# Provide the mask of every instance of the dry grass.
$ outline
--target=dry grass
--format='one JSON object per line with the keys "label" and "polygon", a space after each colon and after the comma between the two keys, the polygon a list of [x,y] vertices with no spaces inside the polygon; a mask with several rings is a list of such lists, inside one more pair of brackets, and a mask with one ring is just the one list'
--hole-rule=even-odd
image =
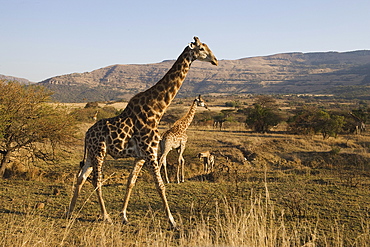
{"label": "dry grass", "polygon": [[[98,103],[101,108],[108,106],[110,106],[115,108],[118,110],[124,109],[127,105],[127,102],[109,102],[105,103],[102,102]],[[54,104],[62,105],[70,109],[83,108],[85,107],[86,103],[56,103]]]}
{"label": "dry grass", "polygon": [[[170,206],[181,229],[177,231],[170,230],[163,212],[161,203],[148,171],[144,168],[135,188],[128,209],[130,224],[120,225],[120,212],[126,179],[132,166],[132,160],[107,160],[104,166],[105,182],[103,190],[108,209],[115,223],[109,224],[98,221],[99,208],[96,196],[90,184],[84,186],[73,219],[67,221],[64,217],[73,189],[74,179],[83,150],[83,142],[76,143],[66,160],[52,165],[31,164],[25,167],[15,163],[12,172],[25,174],[11,179],[0,180],[0,246],[301,246],[313,242],[318,246],[367,246],[370,241],[370,220],[368,203],[370,199],[370,136],[341,136],[323,141],[320,135],[312,137],[289,135],[280,133],[257,134],[246,131],[242,125],[231,125],[221,132],[209,126],[191,126],[188,132],[189,140],[184,155],[186,162],[186,182],[182,184],[168,184],[166,188]],[[210,174],[203,174],[201,161],[196,157],[198,152],[210,150],[217,156],[215,170]],[[170,174],[170,179],[174,180],[177,160],[176,152],[171,152],[168,158]],[[81,132],[85,131],[91,124],[81,124]],[[160,132],[166,128],[161,126]]]}
{"label": "dry grass", "polygon": [[[46,216],[42,210],[35,208],[16,209],[12,212],[3,213],[2,222],[2,230],[0,236],[0,246],[190,246],[301,246],[314,241],[320,246],[349,246],[346,240],[346,226],[334,221],[332,226],[326,233],[319,230],[320,218],[315,219],[314,224],[308,221],[287,222],[283,211],[277,211],[274,202],[270,197],[266,182],[264,190],[261,194],[251,194],[248,199],[242,202],[231,203],[227,196],[213,202],[214,212],[211,216],[198,212],[192,207],[190,215],[187,219],[180,219],[183,227],[177,231],[169,230],[168,225],[158,212],[149,208],[141,220],[136,220],[130,225],[122,225],[117,221],[112,224],[101,222],[87,222],[74,218],[70,220],[66,220],[53,216]],[[367,246],[369,239],[369,220],[363,218],[363,228],[355,240],[351,242],[351,246]]]}

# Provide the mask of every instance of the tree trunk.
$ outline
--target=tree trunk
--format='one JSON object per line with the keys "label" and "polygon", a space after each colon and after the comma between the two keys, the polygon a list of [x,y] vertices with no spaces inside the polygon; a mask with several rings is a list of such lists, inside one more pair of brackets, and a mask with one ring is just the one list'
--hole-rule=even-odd
{"label": "tree trunk", "polygon": [[1,152],[2,154],[2,158],[0,162],[0,178],[3,178],[5,171],[6,168],[8,163],[9,163],[10,157],[11,152],[7,151],[3,151]]}

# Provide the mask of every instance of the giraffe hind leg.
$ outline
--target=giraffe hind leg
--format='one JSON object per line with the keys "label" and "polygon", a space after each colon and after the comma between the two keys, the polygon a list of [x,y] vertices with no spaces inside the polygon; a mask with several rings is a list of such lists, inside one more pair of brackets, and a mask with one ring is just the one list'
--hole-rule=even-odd
{"label": "giraffe hind leg", "polygon": [[166,183],[169,183],[169,179],[167,169],[167,160],[166,158],[170,150],[166,149],[167,150],[164,150],[160,158],[159,163],[159,165],[161,168],[163,164],[165,179]]}
{"label": "giraffe hind leg", "polygon": [[[88,176],[87,175],[86,180],[91,183],[92,181],[92,180],[90,176]],[[86,162],[82,161],[81,160],[80,165],[81,170],[82,168],[85,164],[85,163]]]}
{"label": "giraffe hind leg", "polygon": [[177,225],[171,212],[169,207],[165,192],[165,186],[162,179],[160,172],[160,168],[156,162],[157,161],[151,161],[150,166],[151,171],[153,175],[156,184],[156,188],[162,200],[165,210],[166,214],[171,225],[173,229],[178,229]]}
{"label": "giraffe hind leg", "polygon": [[123,221],[122,219],[123,224],[126,224],[128,222],[127,215],[127,208],[128,204],[131,194],[133,188],[136,182],[138,176],[141,170],[141,169],[145,162],[145,160],[136,160],[135,163],[134,167],[130,174],[128,178],[126,191],[125,196],[123,202],[123,206],[122,213]]}

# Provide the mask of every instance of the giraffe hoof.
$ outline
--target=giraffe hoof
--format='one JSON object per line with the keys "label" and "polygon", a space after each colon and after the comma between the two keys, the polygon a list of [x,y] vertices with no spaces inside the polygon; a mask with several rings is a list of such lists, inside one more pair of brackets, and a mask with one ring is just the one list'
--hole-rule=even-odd
{"label": "giraffe hoof", "polygon": [[102,221],[107,222],[112,224],[113,222],[109,215],[107,214],[102,217]]}
{"label": "giraffe hoof", "polygon": [[123,225],[127,225],[129,223],[126,217],[123,217],[122,222]]}
{"label": "giraffe hoof", "polygon": [[72,216],[73,215],[69,212],[66,212],[64,215],[64,216],[66,219],[70,219]]}
{"label": "giraffe hoof", "polygon": [[171,230],[176,231],[180,231],[181,229],[181,227],[176,224],[178,223],[173,222],[175,223],[169,223],[171,224],[170,229]]}

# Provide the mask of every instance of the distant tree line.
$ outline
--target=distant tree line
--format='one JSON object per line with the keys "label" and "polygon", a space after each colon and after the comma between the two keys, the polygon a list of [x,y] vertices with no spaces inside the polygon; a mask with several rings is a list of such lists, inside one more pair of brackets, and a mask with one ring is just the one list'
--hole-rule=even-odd
{"label": "distant tree line", "polygon": [[[365,130],[365,125],[369,115],[369,110],[366,103],[364,103],[357,109],[353,109],[348,111],[330,110],[324,108],[316,105],[302,105],[294,109],[289,112],[280,110],[274,98],[270,96],[257,96],[253,105],[244,109],[246,126],[257,132],[267,132],[271,130],[271,128],[285,121],[287,124],[287,130],[286,128],[287,133],[308,135],[321,134],[325,140],[330,137],[337,137],[338,134],[358,133]],[[359,126],[362,122],[362,128]]]}
{"label": "distant tree line", "polygon": [[[267,133],[280,124],[285,123],[285,131],[291,134],[314,135],[321,134],[324,139],[331,137],[336,137],[340,134],[358,134],[365,130],[366,123],[369,117],[370,109],[365,101],[360,101],[358,109],[340,109],[340,104],[336,105],[336,109],[330,109],[315,103],[315,99],[302,97],[306,103],[302,102],[295,102],[294,99],[288,100],[289,110],[282,110],[274,97],[266,95],[259,95],[254,97],[254,104],[247,106],[239,101],[226,101],[224,106],[232,108],[229,110],[223,110],[210,116],[215,126],[228,122],[235,122],[244,123],[247,128],[259,133]],[[208,115],[206,119],[211,119]],[[203,120],[197,120],[200,122]]]}

